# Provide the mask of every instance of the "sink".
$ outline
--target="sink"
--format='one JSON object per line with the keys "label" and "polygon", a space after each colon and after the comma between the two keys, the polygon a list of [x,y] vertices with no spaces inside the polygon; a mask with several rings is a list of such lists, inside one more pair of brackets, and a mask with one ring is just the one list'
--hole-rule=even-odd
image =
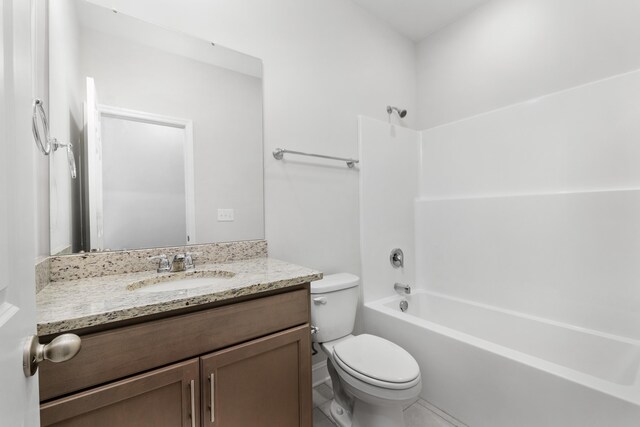
{"label": "sink", "polygon": [[235,276],[235,273],[221,270],[214,270],[210,271],[199,271],[172,273],[166,275],[162,275],[134,282],[126,288],[131,291],[147,293],[179,291],[211,286],[222,285],[227,284],[229,279]]}

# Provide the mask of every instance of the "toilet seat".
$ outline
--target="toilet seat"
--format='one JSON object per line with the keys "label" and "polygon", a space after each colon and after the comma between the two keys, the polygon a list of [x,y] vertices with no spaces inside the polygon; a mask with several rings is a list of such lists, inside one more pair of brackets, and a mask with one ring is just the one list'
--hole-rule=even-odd
{"label": "toilet seat", "polygon": [[363,382],[378,387],[395,390],[405,390],[411,388],[420,383],[420,372],[418,364],[412,356],[401,347],[380,337],[366,334],[362,334],[341,341],[333,346],[333,354],[335,362],[346,373]]}
{"label": "toilet seat", "polygon": [[[382,386],[371,384],[373,381],[368,378],[364,381],[352,375],[344,369],[336,362],[336,358],[332,356],[331,360],[340,380],[339,380],[345,390],[357,399],[367,403],[381,406],[398,405],[403,406],[413,401],[419,394],[422,388],[421,376],[419,376],[416,384],[407,388],[389,388]],[[393,385],[393,383],[382,384],[385,385]]]}

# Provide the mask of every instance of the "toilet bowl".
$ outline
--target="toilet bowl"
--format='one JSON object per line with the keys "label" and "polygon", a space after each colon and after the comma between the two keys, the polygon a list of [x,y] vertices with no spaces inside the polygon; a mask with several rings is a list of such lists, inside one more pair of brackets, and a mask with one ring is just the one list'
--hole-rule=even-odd
{"label": "toilet bowl", "polygon": [[421,390],[421,378],[418,364],[408,352],[399,346],[383,338],[368,334],[352,335],[357,305],[359,277],[350,274],[327,275],[323,280],[311,284],[311,299],[312,323],[318,331],[312,340],[319,342],[328,359],[327,365],[331,376],[334,390],[334,399],[331,404],[331,417],[341,427],[404,427],[403,407],[416,399]]}

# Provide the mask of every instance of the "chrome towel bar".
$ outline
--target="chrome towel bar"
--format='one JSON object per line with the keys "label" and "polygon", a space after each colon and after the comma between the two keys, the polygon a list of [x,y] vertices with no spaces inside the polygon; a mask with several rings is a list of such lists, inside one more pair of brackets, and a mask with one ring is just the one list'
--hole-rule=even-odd
{"label": "chrome towel bar", "polygon": [[325,159],[341,161],[345,162],[349,168],[353,168],[357,164],[359,163],[359,160],[355,159],[330,156],[289,150],[280,148],[276,148],[273,152],[273,155],[276,160],[282,160],[285,154],[290,154],[306,156],[321,158]]}

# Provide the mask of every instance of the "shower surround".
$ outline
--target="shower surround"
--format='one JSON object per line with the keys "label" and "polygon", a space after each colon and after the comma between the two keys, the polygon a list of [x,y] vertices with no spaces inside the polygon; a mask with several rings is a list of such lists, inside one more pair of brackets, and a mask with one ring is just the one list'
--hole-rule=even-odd
{"label": "shower surround", "polygon": [[[637,70],[420,132],[406,130],[406,141],[400,144],[387,123],[361,119],[361,235],[364,303],[363,316],[366,331],[385,337],[408,349],[418,360],[426,382],[421,397],[471,426],[636,426],[640,417],[640,294],[637,279],[640,275],[640,167],[640,121],[640,74]],[[400,297],[394,297],[393,282],[403,280],[419,291],[408,298],[409,308],[405,314],[399,310]],[[393,269],[388,262],[389,250],[400,246],[408,256],[404,271]]]}

